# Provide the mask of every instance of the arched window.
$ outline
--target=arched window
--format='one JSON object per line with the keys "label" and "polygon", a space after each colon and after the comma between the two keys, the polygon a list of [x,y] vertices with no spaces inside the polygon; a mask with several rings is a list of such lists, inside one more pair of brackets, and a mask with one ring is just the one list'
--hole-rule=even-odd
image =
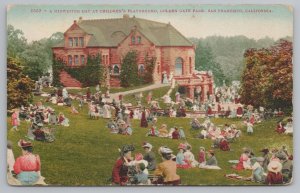
{"label": "arched window", "polygon": [[113,68],[113,74],[118,75],[120,72],[119,66],[118,65],[114,65]]}
{"label": "arched window", "polygon": [[131,39],[131,43],[134,44],[135,44],[135,36],[132,36]]}
{"label": "arched window", "polygon": [[145,69],[144,64],[140,64],[139,67],[139,72],[140,74],[144,73]]}
{"label": "arched window", "polygon": [[180,57],[178,57],[175,62],[175,75],[182,75],[183,73],[183,59]]}

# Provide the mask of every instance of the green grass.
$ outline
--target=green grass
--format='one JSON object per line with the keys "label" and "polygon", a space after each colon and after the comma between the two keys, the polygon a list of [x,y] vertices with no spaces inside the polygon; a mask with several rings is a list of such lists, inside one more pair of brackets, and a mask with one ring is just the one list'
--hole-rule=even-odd
{"label": "green grass", "polygon": [[[174,150],[174,154],[177,154],[177,148],[179,143],[185,141],[153,137],[145,137],[147,129],[139,127],[140,121],[133,121],[134,132],[132,136],[111,135],[106,127],[106,120],[102,119],[96,120],[89,120],[87,113],[87,105],[81,110],[79,115],[71,115],[69,107],[60,107],[49,104],[44,104],[54,107],[57,113],[62,111],[70,120],[70,127],[65,127],[57,126],[56,139],[53,143],[46,143],[34,141],[34,152],[40,155],[42,164],[42,174],[46,179],[46,183],[51,185],[82,186],[101,186],[109,184],[108,179],[110,178],[113,165],[119,155],[118,150],[123,144],[131,144],[135,145],[136,149],[134,153],[143,152],[141,145],[145,140],[154,145],[153,151],[156,153],[157,161],[160,163],[161,159],[157,152],[158,148],[163,145],[167,145]],[[259,150],[265,147],[281,147],[284,143],[292,153],[293,148],[292,136],[279,135],[272,131],[277,123],[275,119],[258,124],[254,126],[254,133],[251,137],[246,135],[246,128],[239,119],[211,119],[217,125],[228,123],[234,123],[238,125],[244,134],[239,140],[231,144],[233,151],[227,152],[221,152],[216,149],[216,157],[222,170],[205,170],[197,168],[183,170],[178,168],[177,172],[180,176],[183,185],[258,185],[257,183],[231,180],[224,177],[224,174],[235,173],[241,174],[247,176],[251,174],[251,171],[246,171],[238,172],[231,169],[231,165],[227,160],[238,159],[242,151],[242,147],[249,147],[253,149],[256,155],[260,155]],[[188,138],[187,141],[191,144],[193,148],[192,152],[197,156],[199,146],[203,146],[209,150],[212,143],[210,139],[202,140],[194,138],[196,132],[190,130],[189,125],[190,119],[184,118],[159,118],[158,123],[159,127],[163,122],[167,124],[169,128],[175,125],[183,127]],[[25,136],[29,125],[25,122],[21,122],[20,131],[16,132],[8,131],[8,139],[13,142],[13,150],[16,158],[20,155],[21,151],[17,146],[17,141]],[[11,128],[10,122],[10,118],[7,118],[8,128]],[[39,96],[34,99],[39,100]],[[155,91],[152,95],[156,96]]]}

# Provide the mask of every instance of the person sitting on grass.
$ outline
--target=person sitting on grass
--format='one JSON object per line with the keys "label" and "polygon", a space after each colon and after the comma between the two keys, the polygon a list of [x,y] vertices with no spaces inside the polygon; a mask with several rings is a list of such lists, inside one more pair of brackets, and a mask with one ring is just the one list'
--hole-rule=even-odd
{"label": "person sitting on grass", "polygon": [[63,113],[59,113],[58,119],[58,123],[63,126],[68,127],[69,125],[69,119],[65,117]]}
{"label": "person sitting on grass", "polygon": [[120,185],[123,186],[127,184],[128,180],[129,179],[127,174],[128,172],[128,167],[129,163],[132,159],[131,153],[135,150],[134,146],[132,145],[123,145],[122,149],[118,150],[120,151],[120,156],[115,163],[115,164],[112,171],[112,183],[116,185]]}
{"label": "person sitting on grass", "polygon": [[186,147],[186,151],[184,153],[184,157],[187,162],[191,167],[195,167],[199,165],[199,163],[195,160],[195,156],[194,155],[191,151],[192,150],[192,146],[189,144],[187,144]]}
{"label": "person sitting on grass", "polygon": [[132,135],[133,131],[129,124],[128,124],[125,129],[123,133],[121,134],[126,135]]}
{"label": "person sitting on grass", "polygon": [[77,114],[80,113],[76,110],[75,106],[72,105],[71,108],[71,113],[73,114]]}
{"label": "person sitting on grass", "polygon": [[158,136],[161,137],[168,137],[168,133],[167,126],[166,124],[162,124],[158,131],[159,132]]}
{"label": "person sitting on grass", "polygon": [[233,170],[234,169],[238,170],[251,169],[250,162],[251,150],[247,148],[244,148],[244,150],[240,157],[239,161],[237,165],[233,166]]}
{"label": "person sitting on grass", "polygon": [[182,169],[190,168],[190,166],[185,158],[184,153],[186,149],[186,145],[182,143],[180,143],[178,147],[178,151],[179,150],[176,156],[176,163],[177,168],[184,168]]}
{"label": "person sitting on grass", "polygon": [[143,154],[143,159],[147,161],[148,163],[147,169],[151,171],[151,170],[155,170],[156,166],[156,161],[154,152],[151,151],[153,146],[149,143],[145,142],[144,143],[142,147],[144,148],[145,152],[144,156]]}
{"label": "person sitting on grass", "polygon": [[136,165],[136,169],[137,173],[134,176],[134,183],[140,185],[146,185],[150,184],[148,178],[148,173],[145,172],[146,168],[145,164],[144,163],[140,163]]}
{"label": "person sitting on grass", "polygon": [[200,147],[199,154],[198,153],[198,158],[199,166],[202,165],[202,166],[206,165],[205,150],[205,148],[204,147]]}
{"label": "person sitting on grass", "polygon": [[31,142],[28,142],[24,140],[20,140],[18,143],[18,146],[21,147],[22,151],[22,155],[16,159],[14,166],[14,173],[17,174],[17,178],[21,183],[23,185],[32,185],[36,183],[39,179],[40,177],[41,163],[39,155],[34,155],[33,152],[33,146]]}
{"label": "person sitting on grass", "polygon": [[280,134],[284,133],[286,129],[284,127],[282,123],[282,121],[279,121],[275,130],[278,134]]}
{"label": "person sitting on grass", "polygon": [[268,166],[268,171],[267,176],[265,182],[268,185],[279,184],[283,184],[283,177],[281,172],[282,168],[282,164],[280,162],[276,161],[271,161]]}
{"label": "person sitting on grass", "polygon": [[[162,157],[162,159],[163,161],[159,164],[154,172],[155,177],[156,176],[160,176],[163,178],[163,182],[161,182],[162,183],[165,185],[171,185],[176,186],[180,184],[180,177],[181,176],[177,175],[177,171],[176,162],[175,163],[172,159],[172,150],[165,146],[163,146],[159,148],[159,153]],[[159,184],[160,182],[159,182],[156,178],[153,182]]]}
{"label": "person sitting on grass", "polygon": [[222,169],[218,166],[218,162],[215,156],[215,154],[213,150],[209,150],[207,153],[208,160],[207,158],[205,165],[201,164],[200,163],[199,168],[206,169]]}
{"label": "person sitting on grass", "polygon": [[179,130],[176,126],[175,129],[172,134],[172,139],[179,139],[180,137],[180,135]]}
{"label": "person sitting on grass", "polygon": [[148,132],[147,135],[147,136],[151,136],[156,137],[159,135],[159,131],[157,131],[156,126],[151,126],[151,127]]}
{"label": "person sitting on grass", "polygon": [[265,181],[266,175],[262,166],[263,166],[263,163],[264,159],[265,158],[261,157],[254,158],[256,157],[252,158],[251,157],[250,163],[251,161],[252,175],[252,179],[253,181],[263,183]]}

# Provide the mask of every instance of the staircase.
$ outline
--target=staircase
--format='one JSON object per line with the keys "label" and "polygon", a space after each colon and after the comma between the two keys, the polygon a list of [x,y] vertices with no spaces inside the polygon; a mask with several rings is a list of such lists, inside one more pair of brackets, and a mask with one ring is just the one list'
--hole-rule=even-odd
{"label": "staircase", "polygon": [[62,71],[59,76],[60,76],[60,81],[63,85],[65,87],[82,87],[82,85],[79,81],[72,77],[70,77],[72,76],[65,71]]}

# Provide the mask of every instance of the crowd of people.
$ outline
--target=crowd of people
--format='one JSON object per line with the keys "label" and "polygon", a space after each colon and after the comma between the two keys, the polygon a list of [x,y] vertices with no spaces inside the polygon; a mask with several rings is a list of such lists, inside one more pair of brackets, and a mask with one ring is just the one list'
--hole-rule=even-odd
{"label": "crowd of people", "polygon": [[[270,114],[275,117],[281,117],[285,114],[279,109],[271,113],[263,108],[254,109],[251,105],[243,106],[240,102],[236,85],[229,87],[225,85],[216,89],[215,95],[207,95],[207,100],[203,103],[181,98],[179,93],[176,93],[176,102],[169,105],[162,110],[158,103],[153,100],[151,91],[147,97],[148,107],[143,107],[140,102],[137,107],[123,103],[122,96],[119,101],[110,100],[109,91],[102,95],[98,88],[94,95],[89,88],[85,95],[70,95],[65,87],[57,89],[51,94],[47,95],[45,101],[60,106],[66,106],[72,114],[79,114],[81,109],[87,104],[89,121],[101,119],[105,119],[110,133],[131,136],[134,131],[132,124],[133,120],[140,120],[140,127],[145,129],[146,136],[166,138],[179,140],[178,151],[175,156],[172,149],[167,146],[162,146],[157,149],[162,161],[158,164],[152,145],[146,142],[141,146],[144,150],[143,154],[139,152],[133,158],[132,153],[135,149],[134,145],[125,145],[119,150],[120,156],[115,163],[112,173],[112,183],[116,185],[126,185],[130,184],[149,185],[153,184],[176,185],[181,184],[181,178],[177,173],[177,169],[199,168],[220,170],[216,155],[219,149],[223,151],[231,151],[230,144],[242,136],[242,130],[234,124],[215,125],[211,120],[212,117],[243,118],[247,134],[252,135],[254,131],[254,125],[263,121]],[[287,151],[285,147],[279,150],[275,148],[270,151],[266,148],[260,152],[264,155],[256,157],[250,149],[245,148],[239,160],[229,160],[237,164],[231,167],[235,170],[252,170],[251,181],[268,184],[283,184],[291,182],[293,166],[292,162],[293,158]],[[31,140],[37,140],[51,142],[55,140],[54,132],[57,125],[68,127],[70,123],[69,119],[61,112],[57,114],[54,108],[45,105],[40,101],[33,105],[14,109],[11,118],[12,131],[17,131],[21,120],[29,122],[30,126],[26,137]],[[22,156],[13,161],[11,145],[8,145],[8,174],[14,182],[24,185],[35,184],[44,179],[40,173],[41,167],[39,155],[33,155],[33,144],[21,139],[18,144],[22,150]],[[190,129],[199,131],[196,139],[210,139],[213,143],[208,151],[201,145],[196,152],[188,142],[185,133],[186,128],[175,126],[168,127],[164,122],[159,127],[157,123],[160,116],[173,117],[191,117],[188,115],[198,111],[204,111],[206,119],[202,123],[196,118],[191,118]],[[275,131],[280,134],[289,134],[293,133],[292,119],[278,121]],[[73,99],[78,100],[78,110],[72,102]],[[229,177],[236,177],[230,173]],[[229,107],[226,111],[224,106]]]}

